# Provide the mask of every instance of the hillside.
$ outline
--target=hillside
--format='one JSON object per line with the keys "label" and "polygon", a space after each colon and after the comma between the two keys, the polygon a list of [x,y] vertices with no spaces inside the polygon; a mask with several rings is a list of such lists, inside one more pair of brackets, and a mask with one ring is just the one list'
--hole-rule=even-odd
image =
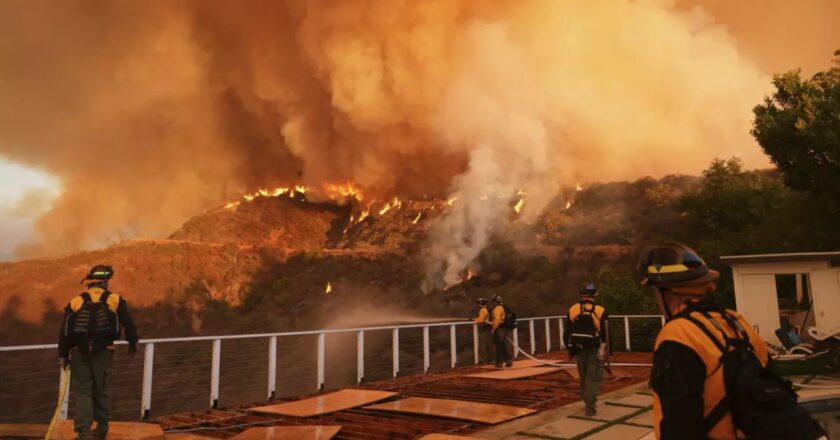
{"label": "hillside", "polygon": [[[475,277],[445,291],[426,295],[420,288],[424,274],[421,254],[431,222],[449,207],[445,200],[396,200],[371,205],[310,202],[301,194],[261,197],[220,208],[189,219],[167,239],[127,241],[105,249],[52,258],[0,264],[0,299],[3,305],[4,327],[22,326],[31,330],[21,336],[0,330],[0,344],[51,341],[58,312],[65,302],[80,290],[79,279],[91,265],[104,262],[115,266],[116,274],[111,287],[129,300],[145,337],[315,328],[336,324],[336,315],[342,325],[356,325],[368,322],[371,309],[383,310],[388,322],[425,317],[465,317],[470,311],[474,297],[501,293],[517,304],[517,310],[524,316],[551,308],[562,309],[574,296],[574,285],[604,267],[626,267],[649,220],[643,211],[658,203],[665,204],[697,183],[698,178],[670,177],[659,180],[646,179],[631,183],[597,184],[557,199],[533,225],[517,219],[495,237],[477,261],[481,269]],[[667,219],[679,214],[664,214]],[[332,292],[325,293],[328,282]]]}

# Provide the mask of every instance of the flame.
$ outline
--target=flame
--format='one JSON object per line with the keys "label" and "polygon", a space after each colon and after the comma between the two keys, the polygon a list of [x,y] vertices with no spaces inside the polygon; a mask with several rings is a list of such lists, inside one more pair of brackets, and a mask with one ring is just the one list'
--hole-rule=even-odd
{"label": "flame", "polygon": [[572,205],[572,201],[567,201],[564,209],[568,210]]}
{"label": "flame", "polygon": [[332,292],[332,287],[330,282],[327,282],[325,289],[325,294],[328,294]]}
{"label": "flame", "polygon": [[395,197],[391,202],[385,204],[382,209],[381,208],[378,214],[383,215],[392,209],[399,208],[402,206],[402,202],[398,199],[400,198]]}
{"label": "flame", "polygon": [[467,281],[471,279],[477,275],[478,274],[471,269],[468,269],[468,271],[464,280],[465,281]]}
{"label": "flame", "polygon": [[446,202],[449,206],[453,206],[453,205],[459,198],[458,196],[454,196],[446,201]]}
{"label": "flame", "polygon": [[417,224],[420,219],[421,219],[422,213],[423,212],[419,212],[415,218],[412,222],[413,224]]}
{"label": "flame", "polygon": [[324,187],[325,192],[327,193],[328,197],[334,200],[340,198],[352,198],[361,201],[363,198],[363,192],[353,184],[349,182],[341,184],[326,184]]}
{"label": "flame", "polygon": [[296,185],[294,188],[295,191],[301,194],[305,194],[307,190],[308,189],[304,186],[300,185]]}
{"label": "flame", "polygon": [[253,201],[255,197],[253,195],[247,194],[245,196],[244,194],[244,199],[249,202]]}
{"label": "flame", "polygon": [[523,198],[520,198],[518,202],[516,204],[513,209],[517,214],[520,213],[524,205],[525,200],[524,196]]}
{"label": "flame", "polygon": [[357,220],[357,223],[360,223],[366,219],[370,214],[369,210],[367,209],[362,212]]}
{"label": "flame", "polygon": [[578,192],[582,191],[583,189],[583,188],[580,183],[577,183],[576,186],[575,191]]}
{"label": "flame", "polygon": [[273,192],[270,194],[274,197],[277,197],[283,194],[288,191],[288,188],[278,187],[279,188],[275,188]]}
{"label": "flame", "polygon": [[234,209],[239,206],[240,202],[230,202],[224,205],[225,210],[226,209]]}

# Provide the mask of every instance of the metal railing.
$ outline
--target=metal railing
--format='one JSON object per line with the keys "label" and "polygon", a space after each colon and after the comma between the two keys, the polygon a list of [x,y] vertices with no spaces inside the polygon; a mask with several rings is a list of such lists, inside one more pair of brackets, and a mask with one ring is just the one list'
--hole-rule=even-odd
{"label": "metal railing", "polygon": [[[150,418],[154,393],[163,393],[162,403],[169,403],[170,411],[195,410],[218,407],[224,387],[223,378],[230,376],[231,390],[264,385],[261,397],[252,392],[249,398],[233,399],[229,404],[278,397],[279,360],[282,354],[287,354],[291,363],[284,370],[294,386],[309,382],[308,373],[314,376],[314,388],[293,387],[292,393],[323,391],[326,385],[328,361],[327,338],[336,339],[330,347],[337,359],[348,352],[347,347],[355,338],[355,385],[366,382],[366,373],[378,373],[374,380],[400,376],[402,365],[409,363],[415,356],[420,363],[409,374],[430,372],[435,361],[441,371],[448,368],[441,360],[447,356],[449,369],[479,362],[479,329],[470,321],[256,334],[152,339],[142,340],[142,382],[138,385],[129,377],[120,389],[127,401],[139,394],[139,401],[128,405],[138,404],[141,418]],[[649,351],[665,319],[659,315],[612,315],[610,337],[613,349]],[[550,352],[553,347],[563,349],[565,315],[521,318],[512,333],[515,356],[520,348],[520,336],[526,335],[528,352],[534,354]],[[3,366],[12,364],[10,356],[27,352],[56,350],[55,344],[0,347],[0,380],[12,385],[18,383],[14,372],[3,370]],[[210,363],[207,407],[195,402],[196,398],[179,401],[175,398],[208,383],[187,370],[205,368],[208,356]],[[11,393],[0,382],[0,402],[9,401],[8,397],[20,397],[31,384],[18,388],[19,393]],[[37,369],[35,365],[22,363],[21,367],[27,372],[17,374],[21,380],[28,374],[35,374],[34,383],[45,382],[45,375],[38,373],[25,373]],[[31,413],[22,408],[23,413],[8,415],[0,414],[0,422],[13,419],[26,420]],[[314,341],[314,372],[306,373],[310,347]],[[241,351],[223,362],[223,347]],[[60,414],[67,419],[69,396],[65,396]],[[386,356],[390,352],[390,368],[382,362],[376,363],[376,358]],[[350,365],[338,365],[336,370],[346,374]],[[57,384],[53,378],[52,385],[56,389],[64,378],[62,370]],[[169,349],[172,353],[155,354],[157,349]],[[181,344],[200,344],[188,350]],[[230,364],[229,371],[222,371],[226,363]],[[287,341],[304,339],[302,344]],[[266,375],[257,379],[256,371]],[[380,336],[384,333],[390,333],[390,338]],[[635,344],[631,334],[637,335]],[[168,413],[165,409],[157,415]]]}

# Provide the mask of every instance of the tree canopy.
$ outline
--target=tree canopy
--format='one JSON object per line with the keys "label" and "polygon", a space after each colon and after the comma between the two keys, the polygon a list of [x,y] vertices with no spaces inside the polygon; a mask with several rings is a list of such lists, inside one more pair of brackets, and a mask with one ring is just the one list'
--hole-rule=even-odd
{"label": "tree canopy", "polygon": [[810,79],[803,80],[797,70],[774,76],[773,83],[776,89],[772,96],[766,97],[763,103],[754,108],[755,119],[752,133],[763,149],[782,172],[786,183],[792,188],[817,194],[825,194],[835,210],[840,209],[840,125],[840,50],[837,50],[833,61],[834,67],[826,71],[817,73]]}

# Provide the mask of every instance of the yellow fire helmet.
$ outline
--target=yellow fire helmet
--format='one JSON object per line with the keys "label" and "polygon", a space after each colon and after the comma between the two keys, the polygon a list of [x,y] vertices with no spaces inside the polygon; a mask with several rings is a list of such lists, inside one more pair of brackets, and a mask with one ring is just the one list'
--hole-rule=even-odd
{"label": "yellow fire helmet", "polygon": [[698,285],[705,284],[715,280],[719,277],[719,272],[710,269],[699,255],[692,249],[685,245],[677,243],[666,243],[666,244],[650,246],[644,250],[638,268],[642,276],[642,284],[651,287],[674,287]]}

